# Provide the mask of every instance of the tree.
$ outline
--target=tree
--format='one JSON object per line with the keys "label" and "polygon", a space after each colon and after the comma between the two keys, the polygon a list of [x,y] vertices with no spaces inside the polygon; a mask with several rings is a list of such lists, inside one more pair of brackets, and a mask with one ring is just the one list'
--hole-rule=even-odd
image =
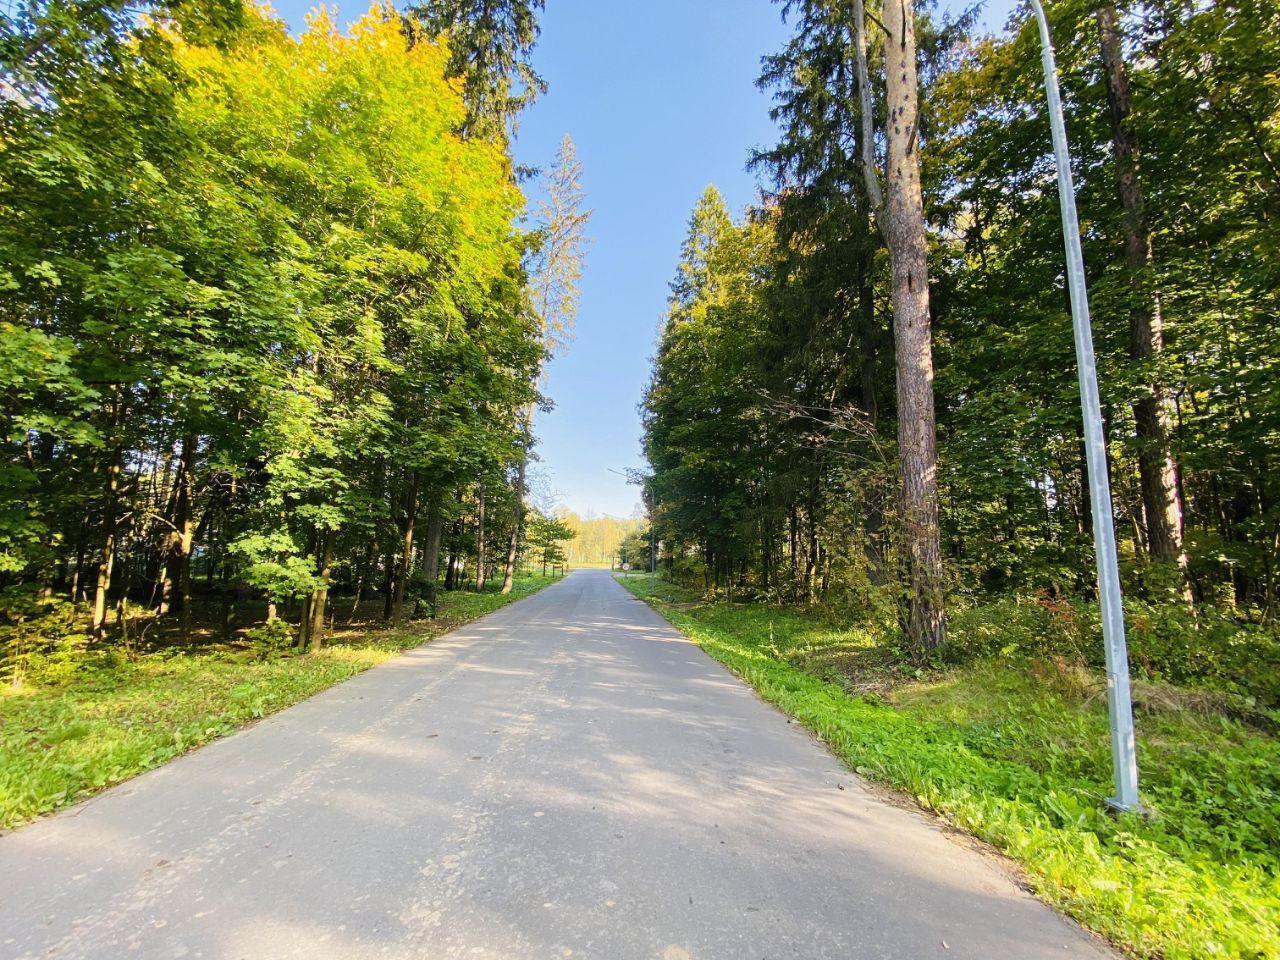
{"label": "tree", "polygon": [[541,563],[543,576],[546,576],[548,566],[564,563],[566,555],[562,544],[575,538],[575,532],[560,518],[534,510],[529,515],[529,526],[528,543]]}
{"label": "tree", "polygon": [[[549,356],[566,345],[570,339],[580,300],[579,284],[587,239],[585,230],[592,213],[584,208],[585,196],[581,183],[582,169],[572,140],[567,134],[563,139],[554,165],[545,178],[544,194],[538,202],[539,229],[535,238],[531,265],[533,309],[545,353]],[[516,501],[516,521],[509,540],[501,593],[511,592],[524,515],[529,449],[532,444],[532,432],[535,404],[531,402],[524,410],[523,421],[525,448],[517,464],[514,486]]]}
{"label": "tree", "polygon": [[[938,466],[927,242],[921,186],[919,153],[920,131],[915,10],[913,0],[900,0],[896,10],[886,10],[884,59],[886,108],[885,139],[887,143],[883,199],[872,159],[873,138],[864,132],[863,151],[867,193],[877,207],[877,220],[886,239],[891,259],[898,418],[898,455],[900,467],[902,528],[910,596],[906,627],[911,644],[921,653],[934,653],[946,643],[945,595],[937,493]],[[868,131],[872,120],[866,64],[866,27],[859,1],[855,21],[864,131]]]}
{"label": "tree", "polygon": [[1147,217],[1139,166],[1139,144],[1131,121],[1132,98],[1116,4],[1104,1],[1096,10],[1104,75],[1106,81],[1117,192],[1123,212],[1126,262],[1132,287],[1130,357],[1148,370],[1144,392],[1133,404],[1138,447],[1138,463],[1149,553],[1154,560],[1178,565],[1184,591],[1188,591],[1187,558],[1183,545],[1183,508],[1177,484],[1177,467],[1169,446],[1171,420],[1160,363],[1165,345],[1160,291],[1152,288],[1153,243]]}
{"label": "tree", "polygon": [[543,0],[427,0],[409,7],[410,17],[418,20],[429,38],[447,32],[451,53],[446,76],[462,79],[467,115],[460,128],[465,135],[500,140],[510,134],[520,111],[546,90],[546,84],[531,66],[530,54],[538,36],[537,16],[544,6]]}

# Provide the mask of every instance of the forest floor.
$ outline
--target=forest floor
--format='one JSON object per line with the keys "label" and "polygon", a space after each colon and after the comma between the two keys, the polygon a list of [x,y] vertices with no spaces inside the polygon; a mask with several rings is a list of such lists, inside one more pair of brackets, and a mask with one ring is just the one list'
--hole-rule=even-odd
{"label": "forest floor", "polygon": [[1280,743],[1273,728],[1231,714],[1210,691],[1140,681],[1135,688],[1143,801],[1151,815],[1111,815],[1101,802],[1110,792],[1110,760],[1104,679],[1067,660],[1010,655],[925,671],[906,665],[884,639],[890,632],[849,626],[826,613],[759,603],[703,602],[698,595],[647,575],[617,578],[707,651],[753,685],[760,695],[806,725],[858,774],[896,788],[955,825],[993,844],[1022,865],[1033,891],[1135,956],[1158,958],[1280,958]]}
{"label": "forest floor", "polygon": [[482,591],[441,592],[438,616],[432,620],[413,620],[393,629],[378,620],[371,604],[350,622],[339,621],[319,652],[302,655],[265,646],[239,630],[224,642],[220,628],[197,623],[196,642],[185,647],[164,643],[128,654],[112,649],[81,656],[48,670],[45,681],[0,686],[0,831],[77,801],[292,704],[534,592],[556,579],[535,573],[518,578],[511,595],[500,595],[497,582]]}

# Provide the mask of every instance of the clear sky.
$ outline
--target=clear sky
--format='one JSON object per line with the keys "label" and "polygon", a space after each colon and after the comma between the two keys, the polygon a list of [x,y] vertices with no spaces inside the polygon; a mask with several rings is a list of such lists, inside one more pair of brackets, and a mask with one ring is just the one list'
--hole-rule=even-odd
{"label": "clear sky", "polygon": [[[754,87],[761,57],[782,47],[788,34],[777,3],[762,0],[547,0],[534,66],[549,83],[549,92],[523,115],[516,147],[517,160],[532,167],[549,165],[564,133],[574,137],[584,169],[584,185],[594,213],[576,336],[566,351],[552,362],[545,387],[556,409],[537,418],[541,481],[555,499],[579,511],[629,516],[638,502],[637,491],[615,472],[643,465],[637,412],[686,221],[696,198],[709,183],[716,184],[736,212],[755,199],[757,184],[744,167],[751,148],[773,142],[768,96]],[[278,0],[273,6],[296,28],[312,4],[304,0]],[[989,0],[986,22],[1000,25],[1012,0]],[[364,1],[342,0],[339,19],[352,19],[368,7]],[[956,10],[968,5],[960,0],[943,0],[943,7]]]}

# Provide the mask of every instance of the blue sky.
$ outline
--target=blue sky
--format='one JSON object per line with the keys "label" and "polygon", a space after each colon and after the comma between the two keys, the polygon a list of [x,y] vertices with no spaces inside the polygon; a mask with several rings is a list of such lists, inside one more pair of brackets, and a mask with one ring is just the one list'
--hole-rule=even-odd
{"label": "blue sky", "polygon": [[[735,211],[754,201],[758,184],[744,169],[750,150],[774,140],[768,97],[753,86],[762,56],[780,48],[788,35],[777,4],[764,0],[547,0],[535,63],[550,89],[523,117],[515,152],[520,162],[538,167],[549,164],[565,132],[574,137],[584,169],[584,184],[594,213],[576,336],[565,352],[551,363],[545,388],[556,408],[537,419],[540,483],[555,499],[579,511],[629,516],[639,497],[615,471],[642,466],[637,412],[679,247],[693,203],[708,183],[715,183]],[[297,28],[311,2],[284,0],[275,9]],[[1004,21],[1012,0],[989,0],[985,20],[996,27]],[[357,17],[368,4],[342,0],[340,21]],[[945,8],[961,9],[960,0],[942,0]]]}

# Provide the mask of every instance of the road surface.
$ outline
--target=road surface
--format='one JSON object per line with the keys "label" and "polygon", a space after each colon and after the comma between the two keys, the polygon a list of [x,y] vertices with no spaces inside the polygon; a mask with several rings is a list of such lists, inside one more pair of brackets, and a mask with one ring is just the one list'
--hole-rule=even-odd
{"label": "road surface", "polygon": [[580,571],[540,593],[72,809],[0,837],[0,958],[216,958],[220,960],[554,960],[740,960],[778,958],[1030,960],[1113,956],[1072,925],[1019,889],[996,863],[948,837],[922,814],[880,801],[800,728],[775,711],[601,571]]}

